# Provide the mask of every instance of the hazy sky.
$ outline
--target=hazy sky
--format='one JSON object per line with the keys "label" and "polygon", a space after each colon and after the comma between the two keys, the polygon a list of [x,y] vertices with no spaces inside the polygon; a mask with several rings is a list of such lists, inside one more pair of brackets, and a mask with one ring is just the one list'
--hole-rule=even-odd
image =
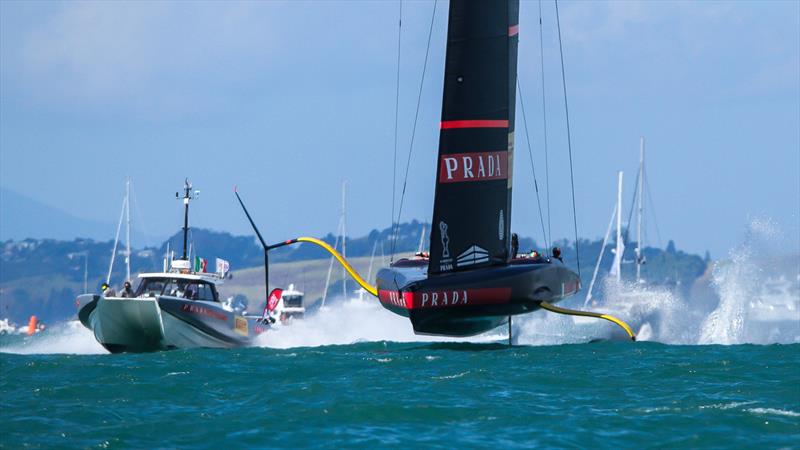
{"label": "hazy sky", "polygon": [[[354,235],[389,226],[391,211],[398,3],[393,1],[225,2],[32,2],[0,1],[0,185],[82,217],[116,222],[127,174],[133,177],[142,229],[152,234],[170,234],[180,227],[181,211],[173,196],[187,175],[202,192],[191,217],[193,224],[242,234],[251,232],[231,192],[236,184],[269,241],[336,230],[342,180],[348,180],[348,228]],[[584,237],[602,236],[614,204],[617,170],[625,170],[627,199],[631,194],[638,160],[639,136],[646,136],[649,179],[662,245],[673,238],[679,247],[720,257],[742,240],[746,225],[754,219],[773,221],[795,247],[800,239],[800,2],[578,2],[560,2],[576,179],[579,232]],[[440,112],[447,2],[438,4],[402,220],[431,220]],[[543,2],[544,50],[553,234],[557,237],[573,236],[564,114],[554,4],[547,0]],[[433,2],[415,1],[403,3],[398,180],[402,183]],[[541,191],[545,192],[538,17],[538,2],[521,2],[519,72]],[[518,102],[513,230],[541,239],[539,219]],[[648,214],[648,240],[658,246],[653,216]]]}

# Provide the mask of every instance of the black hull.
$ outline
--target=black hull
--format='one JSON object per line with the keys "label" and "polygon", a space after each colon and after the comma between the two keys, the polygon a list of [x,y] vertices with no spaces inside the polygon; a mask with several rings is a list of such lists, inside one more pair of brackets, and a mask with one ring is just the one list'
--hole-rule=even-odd
{"label": "black hull", "polygon": [[383,269],[378,273],[377,282],[381,304],[392,312],[409,318],[416,333],[447,336],[471,336],[488,331],[507,322],[509,316],[524,314],[538,310],[542,301],[554,303],[577,292],[579,288],[579,276],[558,262],[524,262],[503,266],[456,273],[426,278],[425,273],[427,266],[409,267],[394,267]]}

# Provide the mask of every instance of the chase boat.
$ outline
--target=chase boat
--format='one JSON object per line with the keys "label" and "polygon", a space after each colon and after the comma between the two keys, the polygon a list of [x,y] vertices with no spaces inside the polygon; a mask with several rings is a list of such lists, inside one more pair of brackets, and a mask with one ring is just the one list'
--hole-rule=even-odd
{"label": "chase boat", "polygon": [[165,264],[164,272],[139,274],[140,283],[131,297],[106,296],[93,294],[80,295],[77,299],[78,317],[82,324],[93,332],[96,340],[111,353],[130,352],[149,352],[173,349],[201,347],[227,348],[249,345],[257,335],[269,329],[274,320],[265,308],[264,315],[249,315],[227,303],[221,302],[217,288],[223,281],[229,267],[227,263],[218,259],[217,273],[205,273],[201,266],[193,271],[186,253],[186,240],[188,228],[188,205],[192,198],[191,185],[186,181],[183,199],[185,205],[184,246],[183,257]]}

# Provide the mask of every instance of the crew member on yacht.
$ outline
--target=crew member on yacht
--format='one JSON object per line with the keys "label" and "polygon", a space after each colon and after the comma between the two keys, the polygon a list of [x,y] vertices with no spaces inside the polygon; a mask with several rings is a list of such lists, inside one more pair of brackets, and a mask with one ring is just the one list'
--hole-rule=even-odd
{"label": "crew member on yacht", "polygon": [[120,296],[124,298],[130,298],[134,297],[134,293],[131,287],[131,285],[130,281],[125,280],[123,287],[124,286]]}
{"label": "crew member on yacht", "polygon": [[104,297],[112,297],[116,296],[116,293],[114,289],[106,283],[105,282],[101,285],[101,289]]}
{"label": "crew member on yacht", "polygon": [[512,258],[516,258],[518,253],[519,247],[519,241],[517,233],[512,233],[511,236],[511,256]]}
{"label": "crew member on yacht", "polygon": [[562,256],[561,253],[561,249],[558,247],[553,247],[552,252],[552,257],[559,260],[559,261],[563,262]]}

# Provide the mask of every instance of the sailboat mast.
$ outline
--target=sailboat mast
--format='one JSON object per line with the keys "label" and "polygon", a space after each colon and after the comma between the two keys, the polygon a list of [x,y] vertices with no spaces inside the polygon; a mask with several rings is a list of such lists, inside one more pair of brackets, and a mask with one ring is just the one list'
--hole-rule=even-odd
{"label": "sailboat mast", "polygon": [[372,275],[374,258],[376,253],[378,241],[376,240],[373,245],[372,253],[371,254],[369,266],[368,270],[367,281],[370,282],[372,281]]}
{"label": "sailboat mast", "polygon": [[637,237],[636,260],[636,280],[638,283],[641,279],[642,247],[642,226],[644,190],[643,192],[644,180],[644,137],[640,137],[640,155],[639,176],[638,197],[637,220]]}
{"label": "sailboat mast", "polygon": [[[374,259],[376,253],[378,241],[376,240],[373,245],[372,253],[371,254],[367,277],[366,278],[367,282],[370,282],[372,279],[372,275]],[[362,287],[357,290],[359,302],[364,300],[364,295],[367,291]]]}
{"label": "sailboat mast", "polygon": [[[323,295],[321,302],[321,307],[324,307],[326,299],[332,273],[333,265],[335,258],[331,256],[329,264],[329,269],[327,274],[326,281],[324,286]],[[339,242],[341,235],[342,222],[340,216],[340,220],[337,229],[335,242],[333,248],[336,249],[338,248]]]}
{"label": "sailboat mast", "polygon": [[[616,253],[614,262],[616,267],[611,269],[615,271],[616,280],[621,282],[621,269],[620,265],[622,260],[624,249],[622,241],[622,225],[621,218],[622,214],[616,214]],[[617,212],[621,212],[622,198],[622,193],[623,173],[621,170],[618,174]]]}
{"label": "sailboat mast", "polygon": [[125,280],[130,282],[131,278],[131,248],[130,233],[131,229],[130,210],[130,178],[128,178],[126,182],[126,202],[125,200],[126,208],[126,276]]}
{"label": "sailboat mast", "polygon": [[84,255],[84,293],[88,293],[88,250]]}
{"label": "sailboat mast", "polygon": [[593,299],[592,294],[594,285],[596,281],[599,270],[600,265],[604,254],[605,248],[608,242],[614,221],[618,213],[616,206],[613,211],[612,215],[609,221],[607,229],[602,242],[600,253],[597,260],[592,277],[583,306],[585,307],[589,306],[589,302]]}
{"label": "sailboat mast", "polygon": [[110,281],[115,260],[121,227],[124,216],[125,211],[127,202],[127,198],[124,198],[116,232],[114,243],[112,250],[112,254],[108,272],[106,280],[106,284],[110,284]]}
{"label": "sailboat mast", "polygon": [[[346,227],[346,186],[347,182],[346,180],[342,182],[342,251],[342,255],[346,260],[346,234],[347,236]],[[344,266],[342,266],[342,278],[343,300],[347,300],[347,290],[346,286],[347,276],[346,270]]]}

